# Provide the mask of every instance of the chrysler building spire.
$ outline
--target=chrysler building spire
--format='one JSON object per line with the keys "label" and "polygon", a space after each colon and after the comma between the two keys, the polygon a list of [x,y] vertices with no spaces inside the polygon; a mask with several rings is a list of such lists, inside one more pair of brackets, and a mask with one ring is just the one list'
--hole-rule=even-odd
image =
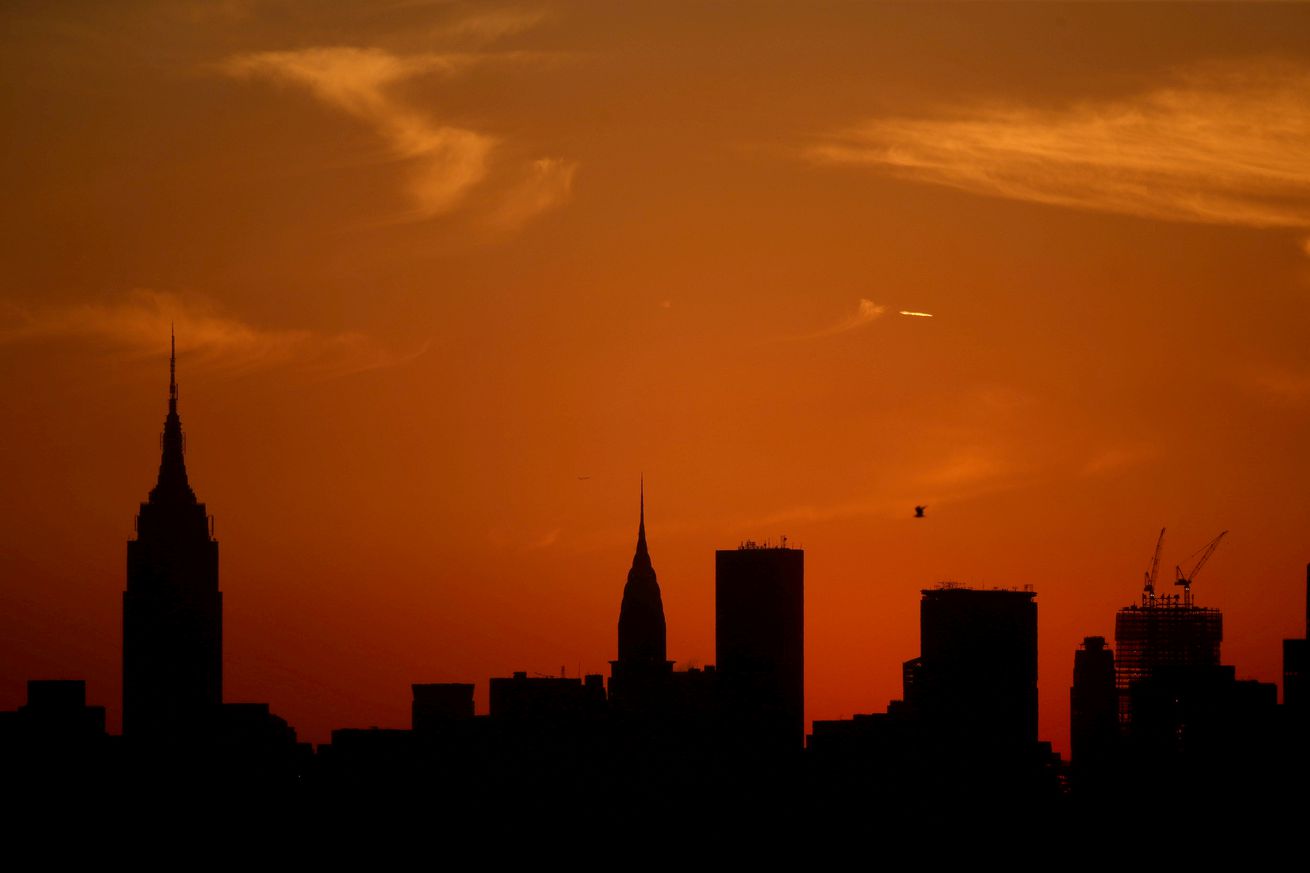
{"label": "chrysler building spire", "polygon": [[639,524],[636,549],[623,594],[619,624],[618,661],[625,662],[665,663],[666,658],[666,626],[660,590],[647,546],[644,522],[644,478],[640,485]]}

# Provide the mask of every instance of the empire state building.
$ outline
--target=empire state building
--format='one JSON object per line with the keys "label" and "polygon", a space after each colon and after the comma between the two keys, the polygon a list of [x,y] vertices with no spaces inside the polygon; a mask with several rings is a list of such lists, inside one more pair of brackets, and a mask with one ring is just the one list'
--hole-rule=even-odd
{"label": "empire state building", "polygon": [[136,518],[136,538],[127,543],[127,584],[123,599],[123,728],[125,737],[152,740],[184,739],[205,727],[214,716],[222,700],[222,597],[218,583],[218,548],[206,510],[189,485],[184,459],[185,441],[178,411],[175,340],[171,351],[168,411],[161,440],[161,458],[157,482]]}

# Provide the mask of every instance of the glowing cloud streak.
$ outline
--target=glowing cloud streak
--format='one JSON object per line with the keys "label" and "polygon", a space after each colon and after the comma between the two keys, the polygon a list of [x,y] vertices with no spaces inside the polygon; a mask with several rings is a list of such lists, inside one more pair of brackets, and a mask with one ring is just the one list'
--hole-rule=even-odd
{"label": "glowing cloud streak", "polygon": [[320,47],[295,51],[255,53],[231,58],[224,67],[231,76],[261,77],[306,86],[319,100],[374,126],[397,157],[415,162],[408,189],[420,216],[426,217],[445,212],[456,206],[467,190],[483,180],[495,139],[471,130],[436,123],[394,100],[387,92],[388,86],[422,73],[438,72],[449,75],[469,63],[466,57],[431,55],[402,58],[380,50],[349,47]]}
{"label": "glowing cloud streak", "polygon": [[888,118],[871,120],[807,150],[808,157],[819,163],[871,167],[896,176],[998,197],[1167,220],[1263,227],[1310,227],[1310,71],[1298,67],[1236,72],[1206,70],[1129,99],[1081,104],[1057,111],[1020,107],[973,107],[944,118]]}
{"label": "glowing cloud streak", "polygon": [[865,326],[883,314],[885,307],[866,299],[860,299],[857,306],[856,312],[834,325],[819,331],[793,338],[796,339],[814,339],[842,334]]}
{"label": "glowing cloud streak", "polygon": [[339,376],[395,365],[420,356],[427,347],[405,354],[385,350],[369,337],[356,333],[324,334],[306,330],[262,329],[218,312],[205,301],[187,300],[166,292],[136,290],[111,303],[85,303],[28,310],[14,306],[0,307],[0,345],[28,342],[49,342],[72,340],[97,345],[109,351],[132,356],[159,354],[175,325],[179,346],[197,366],[234,375],[275,368],[287,368],[322,376]]}
{"label": "glowing cloud streak", "polygon": [[[380,49],[343,46],[245,54],[228,59],[221,67],[229,75],[242,78],[263,78],[305,87],[320,101],[372,126],[387,144],[393,157],[411,164],[406,190],[415,207],[408,218],[424,219],[450,212],[463,204],[472,190],[488,180],[499,139],[488,134],[439,122],[399,101],[390,92],[393,85],[426,73],[450,77],[492,56],[471,53],[429,54],[398,56]],[[490,207],[490,224],[503,229],[516,229],[530,219],[569,200],[577,163],[544,157],[531,162],[518,183],[502,188],[499,200]]]}

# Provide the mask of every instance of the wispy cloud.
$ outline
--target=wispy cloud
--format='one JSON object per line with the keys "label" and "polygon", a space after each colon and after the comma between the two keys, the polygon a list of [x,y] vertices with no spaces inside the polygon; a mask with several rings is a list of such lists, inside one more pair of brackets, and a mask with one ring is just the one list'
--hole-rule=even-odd
{"label": "wispy cloud", "polygon": [[537,549],[542,549],[547,548],[555,544],[559,539],[562,532],[562,528],[554,528],[533,540],[529,545],[530,548]]}
{"label": "wispy cloud", "polygon": [[919,472],[917,481],[927,486],[945,488],[972,486],[984,481],[1001,479],[1013,471],[1013,467],[997,452],[984,447],[975,446],[959,450]]}
{"label": "wispy cloud", "polygon": [[208,303],[164,292],[138,290],[109,303],[86,303],[30,309],[10,305],[0,308],[0,345],[27,342],[73,340],[93,344],[110,351],[134,356],[159,354],[166,345],[170,330],[175,326],[179,351],[187,355],[190,365],[236,375],[277,367],[289,367],[318,376],[339,376],[398,364],[420,356],[427,346],[403,354],[386,349],[367,336],[355,333],[324,334],[306,330],[262,329],[218,312]]}
{"label": "wispy cloud", "polygon": [[506,7],[474,11],[440,27],[437,32],[442,36],[468,39],[480,44],[489,43],[526,31],[538,25],[547,17],[547,10],[539,8],[535,9]]}
{"label": "wispy cloud", "polygon": [[1106,447],[1094,453],[1083,465],[1081,469],[1082,475],[1091,477],[1115,473],[1140,463],[1150,458],[1153,454],[1152,450],[1143,445],[1121,445]]}
{"label": "wispy cloud", "polygon": [[487,542],[499,550],[512,549],[539,550],[551,548],[560,542],[563,529],[557,526],[537,533],[525,533],[521,530],[512,529],[503,525],[498,525],[486,531]]}
{"label": "wispy cloud", "polygon": [[866,299],[860,299],[854,312],[831,326],[815,332],[794,337],[800,340],[821,338],[837,335],[861,328],[876,319],[884,313],[885,307]]}
{"label": "wispy cloud", "polygon": [[[371,126],[385,143],[392,158],[410,165],[405,187],[413,211],[401,217],[420,220],[447,213],[464,205],[471,192],[490,177],[500,139],[487,133],[442,122],[402,101],[394,94],[396,84],[423,75],[451,77],[496,56],[477,53],[433,53],[402,56],[377,48],[337,46],[245,54],[232,57],[221,65],[224,72],[237,78],[262,78],[306,88],[318,100]],[[489,208],[493,226],[513,230],[528,220],[567,201],[577,163],[547,157],[532,161],[519,183],[500,186],[500,197]],[[463,23],[477,31],[484,26],[503,33],[537,20],[530,15],[505,12],[503,18],[473,19]]]}
{"label": "wispy cloud", "polygon": [[467,129],[438,123],[400,103],[388,93],[389,86],[423,73],[453,74],[470,62],[467,56],[434,54],[400,57],[381,50],[350,47],[320,47],[301,50],[240,55],[227,61],[224,68],[231,76],[262,77],[307,87],[316,98],[375,127],[397,158],[414,162],[408,186],[418,217],[429,217],[452,209],[470,188],[485,179],[490,152],[496,143],[492,137]]}
{"label": "wispy cloud", "polygon": [[502,229],[514,230],[541,214],[565,203],[571,196],[574,175],[578,167],[577,163],[554,159],[538,159],[529,164],[519,181],[510,188],[498,207],[490,213],[490,223]]}
{"label": "wispy cloud", "polygon": [[1310,227],[1310,72],[1303,68],[1270,67],[1259,70],[1196,72],[1129,99],[1085,103],[1058,110],[1000,105],[956,110],[947,118],[878,118],[831,137],[807,150],[808,157],[822,163],[871,167],[897,176],[999,197],[1168,220],[1266,227]]}
{"label": "wispy cloud", "polygon": [[1310,372],[1303,368],[1292,367],[1283,364],[1265,363],[1248,367],[1243,375],[1242,380],[1246,386],[1262,396],[1279,404],[1290,406],[1300,406],[1310,400]]}

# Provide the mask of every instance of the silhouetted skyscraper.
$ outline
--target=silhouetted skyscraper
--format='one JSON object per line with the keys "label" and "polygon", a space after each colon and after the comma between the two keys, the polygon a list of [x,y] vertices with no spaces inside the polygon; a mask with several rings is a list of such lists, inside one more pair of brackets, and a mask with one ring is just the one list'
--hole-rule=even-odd
{"label": "silhouetted skyscraper", "polygon": [[1082,647],[1075,652],[1073,680],[1071,691],[1071,753],[1076,780],[1097,783],[1113,759],[1118,736],[1118,700],[1115,682],[1114,657],[1103,636],[1091,636],[1084,639]]}
{"label": "silhouetted skyscraper", "polygon": [[748,541],[736,550],[716,550],[716,656],[719,679],[725,691],[731,716],[740,721],[740,727],[784,748],[804,748],[804,551],[796,548],[760,546]]}
{"label": "silhouetted skyscraper", "polygon": [[951,586],[922,590],[921,611],[921,657],[907,666],[906,700],[937,728],[959,733],[959,739],[1023,749],[1037,744],[1037,607],[1032,590],[980,590]]}
{"label": "silhouetted skyscraper", "polygon": [[660,590],[648,550],[644,525],[644,481],[640,493],[639,524],[636,549],[623,594],[618,625],[618,658],[611,662],[611,693],[619,703],[645,696],[672,671],[672,662],[666,658],[666,625]]}
{"label": "silhouetted skyscraper", "polygon": [[1283,684],[1284,704],[1290,709],[1303,715],[1310,708],[1305,684],[1307,667],[1307,655],[1310,650],[1310,565],[1307,565],[1306,578],[1306,626],[1302,639],[1284,639],[1283,644]]}
{"label": "silhouetted skyscraper", "polygon": [[125,736],[157,739],[185,736],[210,723],[222,699],[222,596],[218,586],[218,549],[204,503],[199,503],[188,481],[184,460],[185,443],[179,416],[174,347],[171,354],[168,412],[161,441],[162,454],[157,483],[136,518],[136,539],[128,542],[127,584],[123,602],[123,723]]}
{"label": "silhouetted skyscraper", "polygon": [[1220,665],[1220,646],[1222,639],[1222,614],[1218,609],[1198,607],[1189,599],[1156,595],[1144,594],[1140,605],[1132,605],[1117,611],[1115,626],[1115,664],[1121,726],[1127,727],[1132,721],[1132,684],[1152,677],[1161,668],[1216,667]]}

